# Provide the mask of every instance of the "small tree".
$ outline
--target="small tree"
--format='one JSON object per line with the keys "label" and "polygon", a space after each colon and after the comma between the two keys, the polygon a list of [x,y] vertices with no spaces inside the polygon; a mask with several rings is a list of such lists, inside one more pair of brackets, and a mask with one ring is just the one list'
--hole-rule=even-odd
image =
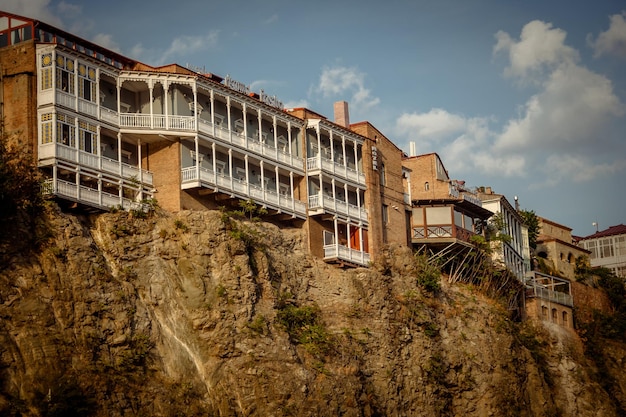
{"label": "small tree", "polygon": [[537,216],[534,211],[530,210],[525,210],[523,209],[518,212],[523,217],[524,223],[528,228],[528,232],[529,244],[531,249],[536,249],[537,243],[537,239],[539,232],[539,220]]}

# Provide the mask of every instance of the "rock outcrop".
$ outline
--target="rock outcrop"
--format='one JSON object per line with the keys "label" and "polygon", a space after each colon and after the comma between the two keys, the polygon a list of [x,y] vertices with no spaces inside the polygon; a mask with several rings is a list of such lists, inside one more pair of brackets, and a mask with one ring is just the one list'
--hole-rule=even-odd
{"label": "rock outcrop", "polygon": [[[602,370],[586,356],[583,343],[575,331],[545,324],[513,322],[503,306],[471,286],[443,284],[435,293],[418,284],[419,267],[408,248],[389,248],[383,260],[368,268],[341,270],[308,255],[305,237],[300,229],[280,228],[268,223],[233,220],[220,211],[189,211],[172,215],[134,216],[124,212],[95,215],[72,215],[56,211],[50,215],[55,237],[40,250],[16,255],[0,271],[0,415],[165,416],[183,415],[248,416],[440,416],[623,416],[626,348],[618,343],[609,344]],[[607,372],[614,382],[611,390],[601,380]]]}

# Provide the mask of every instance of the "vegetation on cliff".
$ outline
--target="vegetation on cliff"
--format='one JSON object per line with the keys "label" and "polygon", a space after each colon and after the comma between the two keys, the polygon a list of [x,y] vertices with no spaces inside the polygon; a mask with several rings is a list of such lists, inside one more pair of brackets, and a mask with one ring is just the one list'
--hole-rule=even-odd
{"label": "vegetation on cliff", "polygon": [[[555,325],[516,321],[511,308],[512,280],[501,271],[487,269],[488,263],[445,264],[403,247],[389,246],[370,268],[340,269],[309,256],[302,230],[258,222],[256,208],[242,203],[241,212],[191,211],[169,214],[156,210],[147,215],[122,211],[102,214],[64,213],[51,202],[37,221],[47,224],[50,238],[29,252],[12,251],[0,274],[0,414],[10,416],[170,416],[174,415],[203,416],[308,416],[331,415],[358,416],[442,416],[465,415],[530,416],[623,416],[626,349],[617,339],[607,343],[604,335],[583,344],[575,333]],[[22,239],[13,234],[10,243]]]}

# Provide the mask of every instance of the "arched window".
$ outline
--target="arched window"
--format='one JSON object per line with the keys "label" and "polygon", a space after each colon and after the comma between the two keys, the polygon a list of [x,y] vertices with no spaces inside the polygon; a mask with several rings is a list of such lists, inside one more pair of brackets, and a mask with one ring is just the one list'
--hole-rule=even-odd
{"label": "arched window", "polygon": [[424,190],[427,191],[429,190],[429,182],[425,182],[424,185]]}
{"label": "arched window", "polygon": [[572,252],[568,253],[567,260],[569,264],[574,263],[574,258],[572,253],[570,253]]}
{"label": "arched window", "polygon": [[565,327],[569,327],[568,318],[568,313],[565,311],[563,311],[562,314],[562,325]]}
{"label": "arched window", "polygon": [[552,310],[552,320],[554,323],[558,323],[558,319],[557,310],[558,309],[554,308]]}
{"label": "arched window", "polygon": [[546,319],[548,318],[548,308],[546,306],[542,306],[542,317]]}

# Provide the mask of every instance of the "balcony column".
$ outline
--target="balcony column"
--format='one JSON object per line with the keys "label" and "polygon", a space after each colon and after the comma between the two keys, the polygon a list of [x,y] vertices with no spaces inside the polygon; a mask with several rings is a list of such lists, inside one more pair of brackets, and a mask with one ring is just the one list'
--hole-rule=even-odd
{"label": "balcony column", "polygon": [[333,207],[335,211],[336,213],[337,211],[337,203],[336,192],[335,179],[333,178],[331,178],[331,188],[333,203]]}
{"label": "balcony column", "polygon": [[346,182],[344,185],[344,200],[346,204],[346,207],[348,211],[348,215],[350,215],[350,210],[349,206],[350,206],[348,195],[349,197],[348,190],[348,186]]}
{"label": "balcony column", "polygon": [[76,197],[79,201],[81,196],[80,183],[80,167],[76,167],[78,168],[75,168],[75,177],[76,193]]}
{"label": "balcony column", "polygon": [[351,227],[350,226],[350,222],[346,223],[346,238],[347,242],[348,252],[350,259],[352,259],[351,248],[351,238],[350,231]]}
{"label": "balcony column", "polygon": [[228,149],[228,154],[229,168],[229,172],[231,192],[234,189],[233,178],[232,156],[232,149]]}
{"label": "balcony column", "polygon": [[101,207],[103,205],[102,184],[102,174],[99,173],[98,176],[98,202]]}
{"label": "balcony column", "polygon": [[280,202],[280,183],[279,170],[278,166],[275,166],[275,176],[276,190],[275,190],[279,200]]}
{"label": "balcony column", "polygon": [[257,109],[258,130],[258,138],[259,142],[263,144],[264,142],[262,132],[262,115],[260,107],[259,109]]}
{"label": "balcony column", "polygon": [[250,194],[250,190],[249,171],[249,158],[247,154],[245,155],[244,156],[245,175],[246,187],[246,192],[249,197]]}
{"label": "balcony column", "polygon": [[200,173],[200,162],[199,143],[199,139],[197,133],[194,138],[194,143],[196,158],[196,177],[200,183],[201,180]]}
{"label": "balcony column", "polygon": [[122,136],[120,132],[118,132],[117,137],[117,144],[118,156],[117,160],[118,164],[118,173],[121,177],[122,175],[122,142],[121,138]]}
{"label": "balcony column", "polygon": [[116,95],[117,111],[118,121],[117,119],[118,126],[118,128],[121,123],[121,119],[120,115],[121,111],[121,82],[119,78],[117,78],[116,81]]}
{"label": "balcony column", "polygon": [[330,159],[333,164],[332,163],[333,168],[333,172],[335,171],[334,166],[334,159],[335,161],[334,154],[334,146],[333,131],[331,130],[329,134],[330,150]]}
{"label": "balcony column", "polygon": [[120,207],[123,207],[123,180],[119,180],[118,183],[118,191],[119,203]]}
{"label": "balcony column", "polygon": [[164,105],[165,125],[165,129],[168,130],[170,125],[169,118],[169,108],[168,104],[169,98],[169,94],[168,94],[170,83],[166,81],[163,83],[164,93]]}
{"label": "balcony column", "polygon": [[141,139],[138,139],[137,147],[138,153],[138,173],[139,187],[140,187],[139,191],[139,195],[140,201],[143,200],[143,179],[142,158]]}
{"label": "balcony column", "polygon": [[231,107],[230,96],[226,97],[227,117],[227,126],[229,134],[229,141],[232,142],[232,124]]}
{"label": "balcony column", "polygon": [[198,110],[198,103],[197,90],[197,86],[195,82],[192,85],[193,98],[194,102],[194,109],[193,107],[194,115],[194,130],[196,130],[197,132],[198,122],[199,113]]}
{"label": "balcony column", "polygon": [[58,164],[57,159],[55,159],[53,167],[53,183],[52,192],[56,194],[58,187],[57,188],[58,174]]}
{"label": "balcony column", "polygon": [[275,159],[278,160],[279,149],[278,145],[277,136],[278,138],[277,131],[277,120],[275,114],[272,118],[272,132],[273,140],[275,151]]}
{"label": "balcony column", "polygon": [[318,126],[316,126],[317,141],[318,151],[318,158],[319,166],[320,170],[322,168],[321,155],[321,132],[319,128],[319,124]]}
{"label": "balcony column", "polygon": [[344,174],[346,177],[347,179],[347,157],[346,150],[345,137],[346,136],[342,135],[342,148],[343,160],[344,170]]}
{"label": "balcony column", "polygon": [[101,136],[100,137],[101,131],[101,126],[97,124],[96,139],[96,151],[98,158],[98,169],[102,171],[102,157],[103,157],[102,153]]}
{"label": "balcony column", "polygon": [[211,145],[212,149],[212,164],[214,179],[214,184],[217,185],[217,179],[216,160],[216,145],[214,141]]}
{"label": "balcony column", "polygon": [[363,227],[361,226],[360,225],[358,230],[359,232],[359,246],[360,244],[359,250],[363,252],[365,252],[363,234]]}
{"label": "balcony column", "polygon": [[295,202],[294,189],[294,185],[293,172],[290,171],[289,175],[290,181],[290,196],[292,200],[292,209],[295,213]]}
{"label": "balcony column", "polygon": [[96,67],[95,72],[95,86],[97,86],[95,93],[96,95],[95,99],[96,105],[96,114],[100,117],[101,113],[100,106],[101,108],[100,89],[100,68]]}
{"label": "balcony column", "polygon": [[362,220],[361,209],[360,193],[360,189],[358,187],[356,190],[357,205],[359,212],[359,220]]}
{"label": "balcony column", "polygon": [[358,154],[357,143],[355,140],[354,145],[354,152],[355,166],[355,170],[357,174],[357,183],[358,181],[359,174],[358,159]]}
{"label": "balcony column", "polygon": [[322,174],[320,173],[318,176],[320,189],[319,190],[319,205],[322,209],[324,206],[324,201],[325,195],[323,187],[324,187]]}
{"label": "balcony column", "polygon": [[247,108],[246,103],[243,103],[242,108],[243,129],[243,134],[246,145],[246,149],[248,147],[248,143],[247,124],[248,126],[247,119]]}
{"label": "balcony column", "polygon": [[154,81],[151,79],[149,79],[148,84],[149,92],[150,112],[150,128],[153,129],[154,127],[154,110],[153,103],[154,99],[153,97]]}
{"label": "balcony column", "polygon": [[288,122],[287,125],[287,129],[288,149],[290,157],[291,157],[292,153],[292,137],[291,126],[291,122]]}
{"label": "balcony column", "polygon": [[211,89],[209,94],[210,104],[210,117],[212,128],[212,133],[215,137],[215,114],[214,107],[215,109],[214,102],[214,91],[215,90]]}
{"label": "balcony column", "polygon": [[261,187],[264,200],[266,191],[264,177],[265,179],[264,172],[264,162],[262,159],[260,162],[260,177]]}
{"label": "balcony column", "polygon": [[338,257],[339,254],[339,240],[338,221],[336,215],[333,217],[334,231],[334,242],[335,250]]}

